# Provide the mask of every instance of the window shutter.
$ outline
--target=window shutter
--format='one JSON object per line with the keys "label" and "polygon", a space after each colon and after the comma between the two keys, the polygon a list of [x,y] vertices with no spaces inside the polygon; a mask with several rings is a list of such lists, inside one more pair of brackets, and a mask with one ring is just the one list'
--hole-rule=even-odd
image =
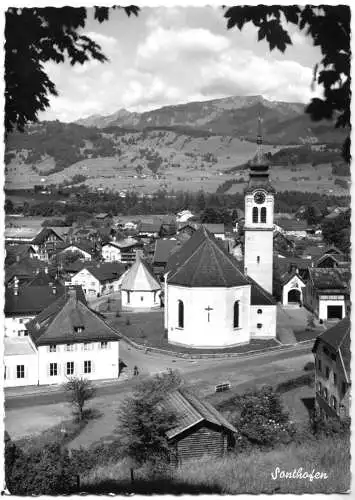
{"label": "window shutter", "polygon": [[47,375],[49,378],[50,374],[50,363],[48,363],[47,368]]}
{"label": "window shutter", "polygon": [[57,375],[59,376],[61,373],[61,364],[59,363],[57,363]]}
{"label": "window shutter", "polygon": [[27,379],[28,377],[28,369],[27,365],[24,365],[24,378]]}
{"label": "window shutter", "polygon": [[94,373],[95,371],[95,366],[94,361],[91,361],[91,373]]}

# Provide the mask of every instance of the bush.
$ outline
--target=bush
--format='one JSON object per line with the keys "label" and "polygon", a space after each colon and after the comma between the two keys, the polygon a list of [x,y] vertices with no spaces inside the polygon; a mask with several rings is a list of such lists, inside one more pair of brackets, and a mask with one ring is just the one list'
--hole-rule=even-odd
{"label": "bush", "polygon": [[289,420],[289,416],[282,406],[280,395],[275,392],[271,386],[264,386],[259,390],[249,391],[242,395],[235,398],[236,408],[238,408],[239,415],[233,423],[240,433],[239,442],[246,439],[250,444],[263,448],[268,448],[273,447],[278,443],[286,443],[290,442],[295,431],[293,424]]}
{"label": "bush", "polygon": [[12,448],[6,456],[8,463],[6,467],[6,485],[12,495],[52,495],[67,494],[75,492],[77,481],[77,471],[69,457],[68,451],[57,444],[48,444],[40,448],[33,448],[25,452],[21,450],[13,451],[13,442],[6,445]]}

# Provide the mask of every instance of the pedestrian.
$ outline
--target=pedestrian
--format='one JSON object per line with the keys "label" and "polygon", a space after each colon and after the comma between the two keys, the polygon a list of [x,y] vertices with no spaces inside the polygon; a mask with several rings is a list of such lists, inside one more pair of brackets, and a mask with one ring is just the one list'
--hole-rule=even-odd
{"label": "pedestrian", "polygon": [[134,376],[138,376],[139,372],[139,370],[137,366],[135,364],[134,369]]}

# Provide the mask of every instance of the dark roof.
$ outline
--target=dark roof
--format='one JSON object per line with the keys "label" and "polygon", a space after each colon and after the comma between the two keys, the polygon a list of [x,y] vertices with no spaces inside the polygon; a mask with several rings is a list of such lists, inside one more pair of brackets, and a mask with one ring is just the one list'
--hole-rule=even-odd
{"label": "dark roof", "polygon": [[182,247],[169,258],[166,269],[169,274],[167,279],[168,283],[192,287],[231,287],[248,285],[249,283],[247,279],[240,270],[237,261],[228,253],[220,242],[205,228],[201,226]]}
{"label": "dark roof", "polygon": [[174,250],[179,248],[179,242],[176,240],[159,240],[161,239],[157,240],[156,239],[154,252],[153,263],[166,263]]}
{"label": "dark roof", "polygon": [[34,251],[32,244],[26,243],[19,243],[21,244],[10,245],[6,245],[5,250],[6,248],[6,256],[10,256],[11,255],[21,260],[24,258],[28,257],[29,254]]}
{"label": "dark roof", "polygon": [[176,426],[166,432],[167,439],[172,439],[186,430],[203,421],[206,421],[228,430],[234,433],[238,432],[213,406],[206,402],[201,400],[186,390],[180,389],[168,395],[165,403],[166,407],[172,410],[176,413],[178,422]]}
{"label": "dark roof", "polygon": [[348,290],[351,276],[350,267],[346,268],[316,268],[312,267],[314,268],[309,268],[309,272],[310,278],[314,287],[315,288],[320,291],[330,290],[340,290],[345,294]]}
{"label": "dark roof", "polygon": [[141,222],[139,226],[139,232],[144,233],[159,233],[160,229],[161,229],[162,223],[161,221],[157,221],[153,222]]}
{"label": "dark roof", "polygon": [[[88,240],[81,240],[78,242],[66,243],[65,245],[60,248],[59,253],[57,250],[57,254],[64,251],[71,247],[75,247],[81,250],[90,254],[92,254],[94,250],[94,246],[92,241]],[[58,251],[58,246],[57,249]]]}
{"label": "dark roof", "polygon": [[[58,299],[58,297],[64,296],[66,291],[65,287],[61,285],[54,288],[56,293],[53,293],[53,287],[49,286],[29,286],[19,287],[18,295],[15,295],[13,289],[7,289],[5,292],[5,315],[9,316],[24,315],[33,315],[38,314]],[[86,303],[85,297],[81,287],[77,286],[75,289],[78,299]]]}
{"label": "dark roof", "polygon": [[335,325],[325,331],[319,335],[317,337],[312,351],[315,352],[319,342],[323,342],[325,343],[338,353],[340,352],[342,358],[344,363],[344,367],[348,375],[350,375],[350,371],[351,353],[350,345],[351,323],[349,318],[345,317],[344,319],[340,321]]}
{"label": "dark roof", "polygon": [[60,286],[61,284],[56,278],[54,268],[51,272],[44,270],[40,270],[31,280],[26,283],[26,286],[46,286],[51,285],[56,286]]}
{"label": "dark roof", "polygon": [[[102,317],[92,310],[80,300],[78,300],[76,295],[70,291],[69,293],[61,297],[28,323],[27,328],[32,339],[37,346],[64,343],[77,343],[99,341],[118,341],[120,338],[119,334],[102,319]],[[82,332],[75,331],[75,327],[82,327]]]}
{"label": "dark roof", "polygon": [[46,227],[48,228],[43,228],[39,234],[32,240],[32,244],[39,245],[40,245],[46,242],[47,238],[52,234],[54,234],[58,237],[57,238],[63,241],[62,237],[57,234],[52,228]]}
{"label": "dark roof", "polygon": [[18,263],[16,262],[10,266],[6,266],[5,273],[5,282],[7,283],[12,280],[14,276],[17,276],[18,278],[23,277],[30,279],[36,275],[41,269],[49,268],[49,272],[51,275],[55,274],[55,270],[45,262],[40,260],[28,257],[22,260]]}
{"label": "dark roof", "polygon": [[280,279],[281,277],[281,284],[284,285],[288,283],[292,279],[295,277],[298,277],[305,285],[305,282],[304,277],[303,277],[296,271],[288,271],[286,272],[281,274]]}
{"label": "dark roof", "polygon": [[275,220],[275,224],[279,226],[286,231],[305,231],[308,227],[308,223],[304,220],[298,220],[283,218],[284,219]]}
{"label": "dark roof", "polygon": [[84,268],[86,269],[101,282],[110,281],[117,279],[119,279],[121,275],[125,272],[125,265],[121,263],[117,262],[109,262],[105,263],[101,263],[89,264],[84,265],[82,269]]}
{"label": "dark roof", "polygon": [[276,302],[272,295],[262,288],[258,283],[253,280],[248,276],[248,280],[252,286],[251,287],[251,305],[276,305]]}
{"label": "dark roof", "polygon": [[316,259],[323,255],[325,251],[325,247],[323,246],[310,245],[310,246],[305,247],[303,251],[303,256],[307,255],[311,257],[312,258]]}
{"label": "dark roof", "polygon": [[218,224],[208,223],[204,223],[203,225],[207,230],[213,234],[220,234],[225,233],[225,227],[224,223]]}

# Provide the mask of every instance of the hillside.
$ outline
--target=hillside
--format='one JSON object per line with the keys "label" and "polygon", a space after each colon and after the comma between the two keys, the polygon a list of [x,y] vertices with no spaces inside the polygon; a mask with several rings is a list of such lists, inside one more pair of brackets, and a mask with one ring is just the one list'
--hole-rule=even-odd
{"label": "hillside", "polygon": [[257,133],[257,117],[259,113],[263,119],[263,133],[265,142],[279,145],[313,143],[341,143],[344,139],[344,133],[340,130],[335,130],[331,122],[314,123],[304,112],[305,105],[298,103],[290,103],[266,100],[261,96],[253,96],[243,97],[235,96],[201,102],[191,102],[174,106],[167,106],[144,113],[132,113],[123,109],[107,116],[94,115],[77,121],[76,123],[85,126],[95,126],[99,128],[104,128],[108,126],[117,126],[141,130],[150,127],[176,127],[181,126],[207,131],[213,134],[234,136],[254,141]]}

